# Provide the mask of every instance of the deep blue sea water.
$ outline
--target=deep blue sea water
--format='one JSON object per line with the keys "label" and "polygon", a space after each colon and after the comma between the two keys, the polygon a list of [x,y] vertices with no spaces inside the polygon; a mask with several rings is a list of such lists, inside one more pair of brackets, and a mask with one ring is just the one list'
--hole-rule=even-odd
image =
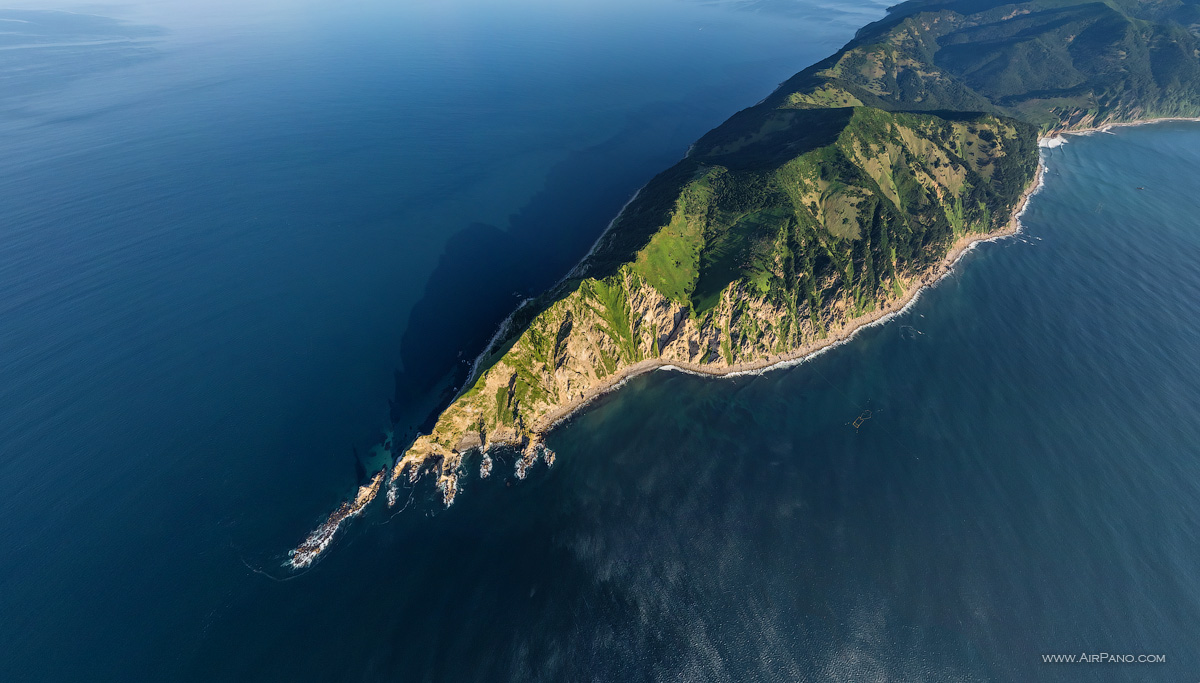
{"label": "deep blue sea water", "polygon": [[[310,572],[282,572],[281,556],[356,485],[355,462],[393,422],[403,440],[454,383],[454,373],[519,297],[553,281],[580,256],[628,196],[706,130],[846,40],[882,6],[788,2],[495,3],[460,0],[436,3],[143,3],[76,14],[0,11],[0,532],[0,680],[624,680],[1187,680],[1200,678],[1200,452],[1200,316],[1199,125],[1164,124],[1079,139],[1047,152],[1047,188],[1032,201],[1021,237],[981,246],[905,315],[803,365],[754,377],[713,381],[664,371],[635,379],[551,435],[558,463],[523,480],[470,478],[448,511],[419,487],[399,515],[372,507]],[[1166,664],[1048,665],[1042,653],[1166,654]],[[847,424],[866,406],[874,413],[859,431]]]}

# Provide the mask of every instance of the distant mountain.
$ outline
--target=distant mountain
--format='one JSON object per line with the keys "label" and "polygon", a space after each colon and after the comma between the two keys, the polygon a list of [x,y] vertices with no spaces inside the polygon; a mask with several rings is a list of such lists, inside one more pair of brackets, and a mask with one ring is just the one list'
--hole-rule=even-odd
{"label": "distant mountain", "polygon": [[892,110],[988,111],[1034,122],[1046,129],[1169,116],[1196,116],[1200,111],[1200,3],[1196,0],[1073,2],[1002,3],[987,0],[965,1],[913,0],[893,8],[888,17],[864,28],[844,50],[790,79],[771,97],[769,107],[820,106],[836,93],[867,105]]}

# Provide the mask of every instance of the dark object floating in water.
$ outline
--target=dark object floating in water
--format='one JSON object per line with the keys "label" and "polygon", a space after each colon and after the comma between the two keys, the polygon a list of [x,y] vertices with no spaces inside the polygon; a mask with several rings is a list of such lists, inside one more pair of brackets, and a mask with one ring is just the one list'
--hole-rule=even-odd
{"label": "dark object floating in water", "polygon": [[1145,190],[1146,188],[1142,186],[1139,186],[1135,188],[1138,190]]}
{"label": "dark object floating in water", "polygon": [[856,430],[857,431],[861,427],[864,422],[872,417],[872,411],[868,409],[864,409],[860,415],[851,423]]}

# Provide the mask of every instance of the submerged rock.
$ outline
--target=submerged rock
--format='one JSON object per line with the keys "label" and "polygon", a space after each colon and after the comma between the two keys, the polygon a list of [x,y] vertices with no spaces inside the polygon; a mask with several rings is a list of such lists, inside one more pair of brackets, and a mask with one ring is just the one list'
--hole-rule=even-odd
{"label": "submerged rock", "polygon": [[457,474],[449,474],[439,480],[439,487],[443,495],[443,502],[446,507],[452,505],[457,493]]}

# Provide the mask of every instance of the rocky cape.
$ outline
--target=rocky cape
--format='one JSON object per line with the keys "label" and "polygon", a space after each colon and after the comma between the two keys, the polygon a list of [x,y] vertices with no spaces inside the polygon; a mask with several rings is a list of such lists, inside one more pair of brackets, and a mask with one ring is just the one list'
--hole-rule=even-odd
{"label": "rocky cape", "polygon": [[[808,356],[901,309],[924,287],[946,273],[967,245],[1017,230],[1017,213],[1039,180],[1038,140],[1062,132],[1149,119],[1200,116],[1200,9],[1196,2],[994,2],[987,0],[916,0],[893,7],[886,18],[864,28],[843,50],[791,78],[762,102],[735,115],[699,140],[679,163],[651,180],[623,210],[585,259],[552,290],[520,306],[481,355],[463,391],[440,413],[431,432],[418,437],[388,471],[389,501],[394,503],[397,482],[433,476],[447,506],[454,500],[467,453],[480,452],[490,471],[489,449],[502,445],[518,450],[518,476],[542,456],[552,461],[541,440],[558,421],[635,374],[667,366],[713,375],[754,371]],[[339,509],[333,531],[350,515]],[[324,550],[310,538],[302,548]]]}

